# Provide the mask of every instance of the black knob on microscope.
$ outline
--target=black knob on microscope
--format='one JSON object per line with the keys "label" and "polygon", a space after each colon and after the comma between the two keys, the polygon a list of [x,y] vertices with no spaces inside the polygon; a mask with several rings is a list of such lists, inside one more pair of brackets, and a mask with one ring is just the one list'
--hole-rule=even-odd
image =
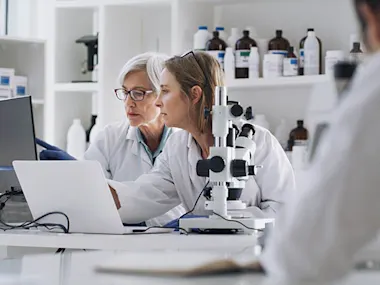
{"label": "black knob on microscope", "polygon": [[232,161],[231,166],[231,172],[233,177],[243,177],[248,175],[248,163],[244,160],[236,159]]}
{"label": "black knob on microscope", "polygon": [[209,166],[210,170],[216,173],[219,173],[223,171],[225,167],[225,162],[223,158],[219,156],[214,156],[216,157],[212,157],[209,161]]}
{"label": "black knob on microscope", "polygon": [[235,117],[238,117],[242,115],[244,112],[244,111],[243,107],[237,104],[236,104],[232,106],[230,112],[231,110],[231,114]]}

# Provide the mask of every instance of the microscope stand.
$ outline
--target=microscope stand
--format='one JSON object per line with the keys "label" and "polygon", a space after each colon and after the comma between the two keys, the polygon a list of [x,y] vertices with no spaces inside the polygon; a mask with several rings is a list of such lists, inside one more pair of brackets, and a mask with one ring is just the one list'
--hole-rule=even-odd
{"label": "microscope stand", "polygon": [[200,230],[207,234],[207,232],[214,233],[218,233],[218,229],[222,233],[226,233],[225,230],[231,230],[230,234],[231,233],[244,234],[251,235],[257,232],[257,230],[261,230],[264,229],[267,223],[274,223],[274,219],[266,219],[244,218],[231,218],[230,220],[226,220],[219,217],[211,217],[207,218],[198,218],[180,219],[179,224],[180,232],[185,234],[184,230],[188,233],[195,232],[192,230]]}

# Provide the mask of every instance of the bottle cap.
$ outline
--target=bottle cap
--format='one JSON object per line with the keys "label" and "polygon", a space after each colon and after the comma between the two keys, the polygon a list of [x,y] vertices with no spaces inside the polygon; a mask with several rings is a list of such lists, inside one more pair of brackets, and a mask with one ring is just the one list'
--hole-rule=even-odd
{"label": "bottle cap", "polygon": [[248,30],[244,30],[243,33],[244,36],[248,37],[249,35],[249,31]]}
{"label": "bottle cap", "polygon": [[198,29],[201,30],[206,30],[209,28],[206,26],[199,26]]}
{"label": "bottle cap", "polygon": [[297,125],[299,126],[303,126],[304,122],[303,120],[297,120]]}
{"label": "bottle cap", "polygon": [[219,31],[214,31],[213,34],[214,38],[218,38],[219,36]]}
{"label": "bottle cap", "polygon": [[360,44],[361,46],[360,42],[354,42],[353,45],[355,49],[360,49]]}
{"label": "bottle cap", "polygon": [[218,28],[217,26],[215,30],[218,31],[224,31],[224,27],[222,27],[218,26]]}
{"label": "bottle cap", "polygon": [[308,27],[307,32],[314,31],[314,28],[309,28]]}
{"label": "bottle cap", "polygon": [[283,37],[282,36],[283,31],[281,30],[276,30],[276,37],[281,38],[279,37]]}

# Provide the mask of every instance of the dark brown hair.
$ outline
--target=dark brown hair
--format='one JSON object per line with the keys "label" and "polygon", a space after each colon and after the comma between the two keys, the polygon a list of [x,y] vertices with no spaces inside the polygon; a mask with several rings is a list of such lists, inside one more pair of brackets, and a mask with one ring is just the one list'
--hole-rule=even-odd
{"label": "dark brown hair", "polygon": [[203,133],[209,128],[211,130],[212,121],[210,116],[207,118],[204,117],[204,108],[211,110],[214,100],[214,91],[216,86],[224,86],[224,75],[218,61],[212,56],[205,52],[195,51],[196,52],[191,52],[181,57],[177,56],[173,57],[166,61],[165,66],[169,72],[173,74],[180,85],[182,93],[190,99],[191,99],[190,92],[193,86],[198,86],[203,90],[201,98],[195,107],[195,112],[198,119],[197,125],[199,130]]}

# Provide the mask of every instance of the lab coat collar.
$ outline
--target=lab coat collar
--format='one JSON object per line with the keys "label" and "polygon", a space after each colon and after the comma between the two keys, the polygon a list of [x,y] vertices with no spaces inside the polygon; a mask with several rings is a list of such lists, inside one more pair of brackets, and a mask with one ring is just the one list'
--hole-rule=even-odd
{"label": "lab coat collar", "polygon": [[127,140],[131,140],[132,142],[131,153],[141,158],[142,160],[150,165],[152,165],[152,163],[148,155],[145,151],[146,150],[141,151],[142,145],[140,146],[138,141],[137,134],[137,127],[135,127],[129,126],[129,127],[126,138]]}

